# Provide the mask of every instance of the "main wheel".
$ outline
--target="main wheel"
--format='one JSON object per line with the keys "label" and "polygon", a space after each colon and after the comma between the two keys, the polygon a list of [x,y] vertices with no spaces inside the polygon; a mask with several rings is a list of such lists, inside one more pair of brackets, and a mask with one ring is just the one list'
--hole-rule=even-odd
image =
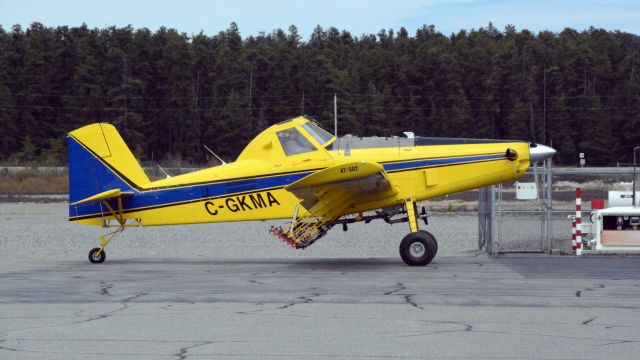
{"label": "main wheel", "polygon": [[[436,256],[438,249],[438,244],[436,240],[434,235],[429,232],[425,230],[418,230],[423,233],[424,233],[428,236],[432,238],[435,245],[435,248],[434,257]],[[430,262],[433,258],[429,261]]]}
{"label": "main wheel", "polygon": [[102,263],[105,261],[106,257],[106,253],[104,249],[98,254],[99,249],[101,248],[94,248],[89,252],[88,257],[90,261],[90,262],[95,264]]}
{"label": "main wheel", "polygon": [[411,233],[404,237],[399,248],[400,256],[407,265],[412,266],[424,266],[430,263],[435,256],[437,249],[437,245],[434,237],[430,233],[418,231],[418,232]]}

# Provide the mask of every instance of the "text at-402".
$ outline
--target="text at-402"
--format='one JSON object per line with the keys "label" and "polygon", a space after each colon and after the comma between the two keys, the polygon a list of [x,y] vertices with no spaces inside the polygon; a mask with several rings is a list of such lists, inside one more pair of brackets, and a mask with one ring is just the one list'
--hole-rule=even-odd
{"label": "text at-402", "polygon": [[346,173],[357,172],[358,170],[358,166],[356,165],[354,166],[344,167],[340,169],[340,173]]}

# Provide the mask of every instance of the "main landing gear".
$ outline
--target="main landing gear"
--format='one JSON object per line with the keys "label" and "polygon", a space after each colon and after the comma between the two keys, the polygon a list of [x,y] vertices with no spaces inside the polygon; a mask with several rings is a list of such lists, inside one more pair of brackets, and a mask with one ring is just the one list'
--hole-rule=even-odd
{"label": "main landing gear", "polygon": [[360,215],[341,218],[321,224],[310,222],[299,221],[294,214],[291,227],[271,226],[270,233],[296,249],[304,249],[323,236],[335,225],[342,225],[343,232],[348,230],[348,224],[359,222],[369,223],[374,220],[381,219],[390,224],[409,222],[411,233],[404,237],[399,246],[400,256],[407,265],[414,266],[424,266],[430,263],[436,255],[438,248],[437,241],[431,233],[419,229],[418,222],[421,218],[428,225],[427,214],[423,207],[422,213],[418,213],[415,202],[411,198],[405,199],[404,204],[383,209],[371,215]]}
{"label": "main landing gear", "polygon": [[417,214],[416,204],[410,199],[406,199],[405,202],[406,211],[411,233],[405,236],[401,242],[399,248],[400,256],[407,265],[412,266],[424,266],[430,263],[436,255],[438,249],[438,245],[436,239],[431,233],[419,229],[418,223],[418,219],[421,218],[427,223],[427,217],[425,211],[421,214]]}

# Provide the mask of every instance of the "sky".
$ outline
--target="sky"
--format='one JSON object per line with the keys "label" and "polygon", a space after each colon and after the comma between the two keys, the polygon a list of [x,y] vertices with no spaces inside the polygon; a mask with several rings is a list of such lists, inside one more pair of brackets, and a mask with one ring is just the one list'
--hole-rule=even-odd
{"label": "sky", "polygon": [[559,32],[567,27],[582,30],[594,27],[640,34],[640,0],[540,0],[536,1],[508,0],[366,0],[362,1],[340,0],[307,1],[303,0],[189,0],[173,1],[151,0],[0,0],[0,24],[7,31],[16,23],[25,28],[35,21],[54,27],[61,25],[77,26],[85,23],[90,27],[125,26],[130,24],[135,28],[146,27],[154,31],[161,26],[172,28],[190,35],[202,32],[211,36],[228,28],[231,22],[236,22],[242,36],[256,35],[262,32],[268,33],[278,28],[287,30],[291,24],[296,26],[300,35],[307,40],[316,24],[326,28],[334,26],[341,30],[346,30],[355,36],[378,33],[382,29],[398,29],[403,26],[412,34],[424,24],[435,26],[436,30],[448,35],[461,29],[486,27],[491,21],[496,28],[503,30],[506,25],[513,24],[517,30],[526,29],[535,32],[546,30]]}

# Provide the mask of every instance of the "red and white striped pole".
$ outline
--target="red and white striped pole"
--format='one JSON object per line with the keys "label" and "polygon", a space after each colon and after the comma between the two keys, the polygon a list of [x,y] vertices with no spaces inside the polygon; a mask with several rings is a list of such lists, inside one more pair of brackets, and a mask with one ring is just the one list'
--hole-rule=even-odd
{"label": "red and white striped pole", "polygon": [[581,216],[581,188],[576,188],[576,213],[575,217],[576,229],[576,256],[582,256],[582,251]]}
{"label": "red and white striped pole", "polygon": [[575,216],[570,216],[572,223],[572,238],[571,236],[572,244],[572,253],[574,253],[575,255],[576,249],[576,223]]}

